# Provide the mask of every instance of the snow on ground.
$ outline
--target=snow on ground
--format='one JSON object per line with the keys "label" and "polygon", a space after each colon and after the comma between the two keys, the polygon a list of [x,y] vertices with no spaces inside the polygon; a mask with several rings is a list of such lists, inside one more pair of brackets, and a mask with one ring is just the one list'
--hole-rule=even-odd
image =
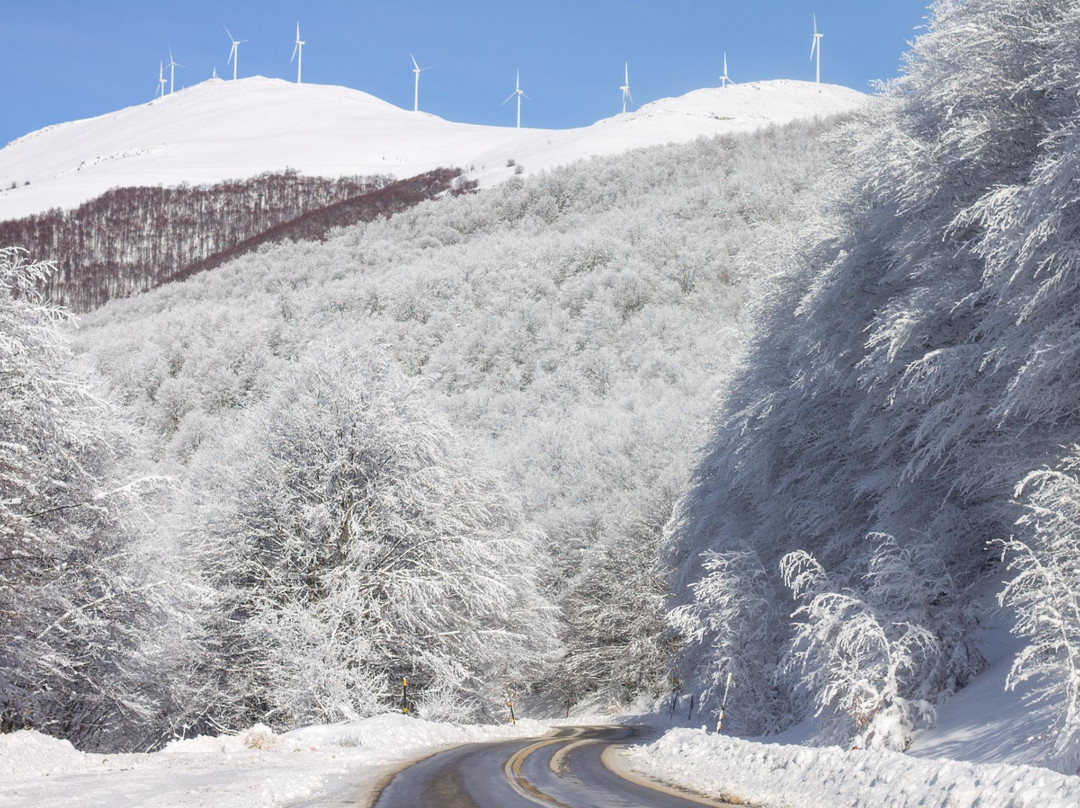
{"label": "snow on ground", "polygon": [[440,166],[462,167],[486,185],[511,177],[517,167],[506,165],[512,159],[529,173],[586,157],[620,153],[628,149],[730,133],[751,131],[773,124],[849,112],[862,105],[868,96],[841,86],[782,80],[697,90],[678,98],[662,99],[583,128],[564,130],[519,129],[458,123],[396,107],[369,94],[348,88],[255,77],[235,81],[211,80],[147,103],[89,119],[51,126],[24,136],[0,149],[0,221],[56,207],[70,208],[117,186],[203,184],[292,168],[310,175],[392,174],[402,179]]}
{"label": "snow on ground", "polygon": [[1029,706],[1027,687],[1005,690],[1008,671],[1024,641],[1010,634],[1011,618],[991,608],[996,592],[985,595],[985,619],[977,644],[989,666],[939,708],[935,728],[921,730],[906,753],[810,746],[817,724],[813,718],[772,737],[740,739],[708,732],[702,726],[705,716],[686,716],[686,696],[672,718],[666,710],[625,717],[626,722],[652,725],[660,737],[653,743],[632,748],[614,759],[629,771],[712,796],[725,796],[769,808],[855,808],[925,808],[936,805],[951,808],[1059,808],[1080,806],[1080,776],[1066,776],[1039,765],[1052,758],[1053,735],[1051,715]]}
{"label": "snow on ground", "polygon": [[1051,716],[1028,705],[1026,688],[1005,691],[1008,670],[1024,641],[1009,634],[1009,618],[999,612],[986,621],[977,643],[989,666],[939,708],[935,728],[920,731],[906,753],[808,746],[816,726],[813,718],[776,736],[742,740],[693,728],[705,719],[697,716],[690,720],[680,711],[671,722],[666,713],[635,717],[632,721],[651,725],[664,734],[655,743],[633,748],[618,758],[627,769],[685,788],[713,795],[723,795],[768,808],[845,808],[905,808],[939,806],[954,808],[1062,808],[1080,805],[1080,777],[1063,775],[1037,765],[1051,757],[1053,741]]}
{"label": "snow on ground", "polygon": [[653,743],[629,749],[619,756],[623,765],[634,772],[701,793],[721,795],[768,808],[926,808],[933,805],[954,808],[1074,808],[1080,804],[1080,777],[1063,775],[1033,766],[1005,764],[978,764],[947,760],[913,758],[901,753],[877,751],[847,751],[837,747],[822,748],[754,742],[692,729],[673,729]]}
{"label": "snow on ground", "polygon": [[980,640],[979,647],[990,666],[939,708],[935,727],[919,732],[908,750],[908,754],[927,758],[949,758],[977,763],[1005,763],[1038,765],[1052,757],[1054,740],[1053,719],[1048,704],[1032,706],[1027,698],[1032,688],[1030,683],[1021,684],[1016,690],[1006,690],[1006,680],[1015,655],[1025,646],[1025,640],[1010,635],[1005,625],[991,625]]}
{"label": "snow on ground", "polygon": [[258,726],[235,736],[197,738],[173,743],[153,754],[88,754],[77,751],[68,743],[30,730],[0,736],[0,803],[6,808],[22,806],[78,806],[82,808],[123,808],[127,806],[212,806],[216,808],[278,806],[332,794],[368,793],[382,776],[408,760],[445,746],[468,742],[539,736],[548,732],[548,725],[526,719],[514,725],[468,726],[434,723],[397,714],[387,714],[354,723],[306,728],[280,735]]}

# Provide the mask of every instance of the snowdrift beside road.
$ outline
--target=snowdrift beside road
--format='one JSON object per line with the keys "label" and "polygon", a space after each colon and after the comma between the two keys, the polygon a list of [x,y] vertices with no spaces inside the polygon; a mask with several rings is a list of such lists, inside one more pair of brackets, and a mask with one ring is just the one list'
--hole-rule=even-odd
{"label": "snowdrift beside road", "polygon": [[759,743],[688,729],[674,729],[649,746],[631,748],[621,759],[637,772],[682,788],[712,795],[723,795],[768,808],[819,808],[827,805],[836,808],[928,808],[934,806],[964,808],[1073,808],[1080,803],[1080,778],[1026,765],[979,764],[937,759],[917,759],[900,753]]}
{"label": "snowdrift beside road", "polygon": [[381,776],[407,760],[446,745],[544,735],[549,727],[528,719],[512,725],[485,726],[441,724],[394,714],[385,714],[358,722],[311,727],[279,735],[260,725],[233,736],[203,737],[174,742],[159,753],[102,755],[77,752],[70,743],[27,730],[0,736],[0,803],[9,808],[37,806],[95,808],[214,806],[218,808],[272,806],[339,792],[352,797],[372,789]]}
{"label": "snowdrift beside road", "polygon": [[462,167],[486,184],[511,177],[520,164],[529,173],[585,157],[616,154],[632,148],[691,140],[703,136],[754,131],[765,126],[850,112],[865,103],[866,95],[844,87],[783,80],[697,90],[677,98],[662,99],[583,128],[564,130],[519,129],[466,124],[401,109],[366,93],[346,87],[293,83],[282,80],[256,77],[234,81],[211,80],[154,101],[93,118],[47,127],[10,142],[0,154],[0,220],[16,218],[56,207],[71,208],[116,187],[214,183],[292,168],[307,174],[326,176],[391,174],[401,179],[444,166]]}

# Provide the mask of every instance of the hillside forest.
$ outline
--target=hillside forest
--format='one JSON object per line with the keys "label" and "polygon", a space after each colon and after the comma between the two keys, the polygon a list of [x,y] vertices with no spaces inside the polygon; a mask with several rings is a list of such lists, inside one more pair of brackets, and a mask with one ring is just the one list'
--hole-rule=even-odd
{"label": "hillside forest", "polygon": [[[768,735],[808,721],[814,743],[904,749],[947,699],[984,669],[979,631],[1000,614],[1024,643],[1011,674],[1057,722],[1043,743],[1046,765],[1074,774],[1080,766],[1080,457],[1079,343],[1080,9],[1066,0],[938,0],[899,77],[857,115],[596,158],[475,192],[446,171],[395,209],[261,239],[278,221],[252,219],[256,243],[172,284],[146,249],[126,299],[82,298],[79,326],[60,305],[80,282],[55,270],[48,245],[0,251],[0,411],[5,437],[0,445],[0,715],[6,728],[37,727],[92,749],[151,749],[174,737],[354,719],[399,706],[401,677],[412,681],[410,710],[439,720],[500,720],[511,699],[542,715],[570,704],[650,710],[680,690],[715,715],[729,673],[736,681],[724,725],[743,735]],[[325,188],[290,207],[290,218],[386,187],[385,177]],[[172,222],[171,191],[154,214]],[[192,193],[217,206],[212,188]]]}

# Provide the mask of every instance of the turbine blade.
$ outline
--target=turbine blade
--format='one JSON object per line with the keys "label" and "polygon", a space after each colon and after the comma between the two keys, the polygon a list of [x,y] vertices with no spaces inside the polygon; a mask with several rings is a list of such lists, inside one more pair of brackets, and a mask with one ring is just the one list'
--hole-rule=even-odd
{"label": "turbine blade", "polygon": [[412,61],[414,65],[414,69],[418,71],[420,70],[420,69],[417,62],[414,57],[410,52],[410,58]]}
{"label": "turbine blade", "polygon": [[227,34],[231,41],[235,42],[235,40],[231,33],[227,27],[228,26],[224,26],[225,30],[226,30]]}
{"label": "turbine blade", "polygon": [[294,45],[294,49],[290,58],[290,63],[295,59],[297,52],[299,48],[299,44],[298,42]]}
{"label": "turbine blade", "polygon": [[517,95],[517,91],[515,89],[515,92],[511,93],[502,103],[503,105],[513,98]]}

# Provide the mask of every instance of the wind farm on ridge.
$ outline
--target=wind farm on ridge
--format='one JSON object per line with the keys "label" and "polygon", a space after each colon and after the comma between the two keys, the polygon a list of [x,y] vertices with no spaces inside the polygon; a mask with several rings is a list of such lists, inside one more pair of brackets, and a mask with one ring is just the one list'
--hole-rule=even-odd
{"label": "wind farm on ridge", "polygon": [[[155,91],[154,98],[166,96],[164,68],[169,67],[168,94],[174,93],[175,67],[185,67],[174,61],[171,45],[169,46],[169,63],[159,62],[159,76]],[[821,41],[824,35],[817,27],[816,12],[812,17],[813,30],[810,57],[811,63],[815,63],[815,82],[821,84]],[[515,127],[521,129],[522,111],[522,99],[531,100],[521,87],[521,71],[517,67],[514,90],[502,103],[503,105],[516,98],[516,110]],[[239,45],[249,40],[236,40],[227,26],[223,26],[230,42],[230,48],[226,64],[231,64],[233,69],[232,79],[236,80],[239,76],[238,65]],[[297,62],[296,84],[302,83],[302,66],[303,46],[308,43],[300,38],[300,23],[296,21],[296,37],[290,63]],[[624,61],[624,82],[617,88],[621,94],[623,115],[634,103],[629,82],[629,63]],[[432,67],[420,67],[414,55],[409,53],[414,77],[414,112],[420,112],[419,99],[420,74]],[[721,89],[735,83],[729,78],[727,52],[722,55],[723,72],[719,77]],[[217,78],[217,71],[214,67],[212,77]]]}

